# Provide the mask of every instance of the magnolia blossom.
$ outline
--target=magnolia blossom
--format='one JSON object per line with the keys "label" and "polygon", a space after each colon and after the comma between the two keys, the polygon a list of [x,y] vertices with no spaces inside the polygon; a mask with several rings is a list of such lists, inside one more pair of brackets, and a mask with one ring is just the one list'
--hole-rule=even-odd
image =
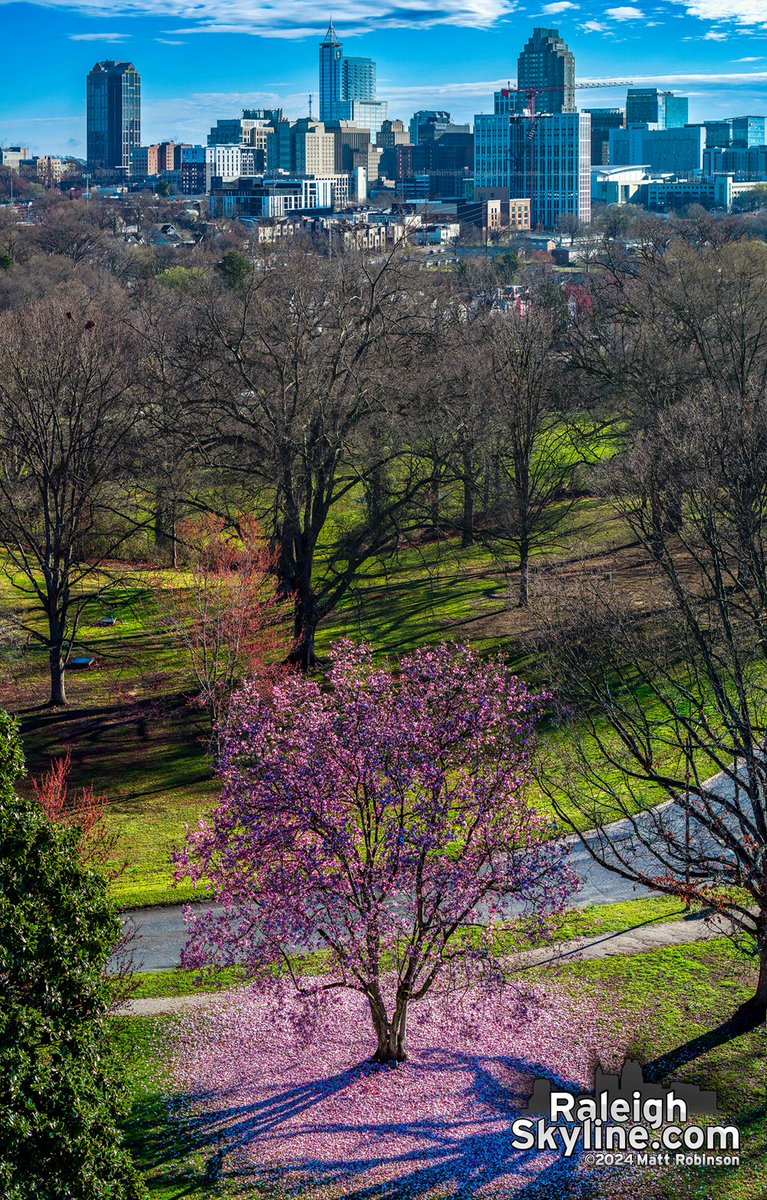
{"label": "magnolia blossom", "polygon": [[[513,917],[542,934],[546,917],[562,908],[573,887],[562,842],[552,840],[549,822],[527,800],[536,723],[542,702],[499,660],[484,662],[466,647],[422,648],[402,658],[397,672],[375,665],[368,646],[342,641],[333,658],[329,689],[300,675],[281,679],[269,695],[250,685],[234,698],[221,742],[222,799],[210,820],[189,836],[178,870],[210,881],[223,912],[191,918],[191,937],[184,956],[186,965],[243,963],[255,975],[273,976],[276,966],[289,972],[298,990],[352,988],[365,996],[377,1038],[376,1062],[404,1060],[409,1006],[436,986],[454,987],[478,979],[497,980],[509,964],[498,957],[498,924]],[[297,970],[297,955],[319,951],[322,974],[311,983]]]}

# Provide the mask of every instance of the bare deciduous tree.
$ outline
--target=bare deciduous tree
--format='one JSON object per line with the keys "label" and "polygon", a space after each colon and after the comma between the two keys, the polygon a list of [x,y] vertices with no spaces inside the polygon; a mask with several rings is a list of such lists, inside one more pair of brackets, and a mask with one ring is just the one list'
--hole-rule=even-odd
{"label": "bare deciduous tree", "polygon": [[[110,295],[93,296],[75,292],[66,300],[44,300],[23,311],[4,313],[0,319],[0,355],[4,364],[0,387],[0,540],[6,553],[6,571],[11,582],[32,604],[30,619],[22,622],[27,634],[46,649],[49,664],[51,705],[66,704],[65,663],[77,636],[83,610],[109,588],[112,578],[103,570],[141,520],[132,514],[124,479],[136,447],[131,442],[141,412],[131,379],[136,349],[119,306]],[[45,619],[42,630],[33,615],[41,611]]]}
{"label": "bare deciduous tree", "polygon": [[407,282],[407,266],[399,249],[373,259],[354,253],[323,261],[292,249],[284,252],[278,269],[266,260],[236,292],[212,288],[198,303],[199,342],[192,351],[198,367],[197,393],[207,398],[207,419],[215,436],[208,441],[218,483],[234,479],[248,491],[264,526],[280,549],[278,568],[283,593],[295,599],[295,662],[304,669],[314,665],[316,626],[343,598],[363,562],[397,542],[414,495],[426,486],[425,470],[411,448],[408,412],[428,345],[422,299]]}
{"label": "bare deciduous tree", "polygon": [[496,552],[512,551],[519,566],[519,605],[528,605],[530,556],[537,546],[552,539],[566,517],[570,502],[566,492],[592,434],[591,424],[574,410],[563,377],[567,367],[558,345],[558,330],[553,315],[542,307],[530,305],[524,313],[499,316],[492,334],[490,379],[496,470],[486,538]]}
{"label": "bare deciduous tree", "polygon": [[[643,604],[596,579],[582,595],[565,599],[548,639],[565,713],[573,717],[568,749],[549,770],[546,785],[562,816],[581,830],[598,830],[588,843],[596,859],[630,880],[719,909],[730,918],[736,931],[750,940],[760,968],[751,1014],[761,1021],[767,1012],[767,673],[767,395],[757,387],[740,394],[711,391],[675,404],[608,469],[607,483],[622,514],[645,553],[649,594]],[[681,520],[666,521],[671,482],[672,504],[683,493]],[[667,804],[647,810],[648,788]]]}

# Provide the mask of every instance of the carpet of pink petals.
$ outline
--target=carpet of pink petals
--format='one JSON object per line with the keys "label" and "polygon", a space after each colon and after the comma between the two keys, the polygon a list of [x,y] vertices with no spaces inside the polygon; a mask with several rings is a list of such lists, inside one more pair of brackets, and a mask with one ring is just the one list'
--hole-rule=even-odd
{"label": "carpet of pink petals", "polygon": [[523,1108],[535,1075],[546,1074],[566,1086],[591,1086],[597,1054],[608,1069],[617,1067],[626,1049],[616,1018],[599,1019],[590,1005],[560,993],[554,984],[508,988],[492,997],[476,993],[426,1000],[412,1007],[408,1061],[396,1068],[373,1067],[366,1061],[374,1048],[369,1018],[362,998],[347,992],[326,993],[310,1010],[288,990],[230,993],[176,1020],[170,1031],[174,1084],[184,1099],[178,1112],[207,1154],[219,1153],[222,1174],[269,1184],[278,1196],[390,1198],[474,1197],[489,1200],[523,1196],[551,1200],[573,1196],[638,1197],[638,1180],[611,1172],[603,1183],[581,1163],[560,1161],[556,1153],[522,1152],[511,1148],[510,1124]]}

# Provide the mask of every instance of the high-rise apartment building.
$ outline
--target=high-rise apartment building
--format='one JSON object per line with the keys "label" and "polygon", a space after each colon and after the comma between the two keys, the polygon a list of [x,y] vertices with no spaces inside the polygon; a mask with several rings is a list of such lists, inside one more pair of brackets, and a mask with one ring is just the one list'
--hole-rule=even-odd
{"label": "high-rise apartment building", "polygon": [[573,213],[587,224],[591,215],[591,118],[587,112],[544,114],[533,117],[501,111],[493,114],[480,114],[475,117],[474,140],[474,180],[476,189],[493,189],[496,196],[530,198],[532,225],[553,229],[565,213]]}
{"label": "high-rise apartment building", "polygon": [[518,57],[517,89],[524,96],[525,92],[534,89],[536,93],[535,107],[538,111],[550,113],[575,112],[575,57],[556,29],[536,28]]}
{"label": "high-rise apartment building", "polygon": [[282,109],[259,109],[243,109],[242,117],[219,119],[208,135],[207,142],[209,146],[238,143],[258,151],[256,160],[264,170],[292,170],[291,156],[290,123],[284,116]]}
{"label": "high-rise apartment building", "polygon": [[139,75],[133,63],[108,60],[96,63],[87,76],[87,161],[91,169],[110,169],[130,173],[132,151],[141,145],[141,83]]}
{"label": "high-rise apartment building", "polygon": [[132,176],[157,175],[162,173],[180,170],[182,145],[171,140],[133,149],[131,157],[131,172]]}
{"label": "high-rise apartment building", "polygon": [[689,98],[655,88],[629,88],[627,93],[626,110],[626,125],[637,124],[646,124],[657,129],[681,128],[689,122]]}

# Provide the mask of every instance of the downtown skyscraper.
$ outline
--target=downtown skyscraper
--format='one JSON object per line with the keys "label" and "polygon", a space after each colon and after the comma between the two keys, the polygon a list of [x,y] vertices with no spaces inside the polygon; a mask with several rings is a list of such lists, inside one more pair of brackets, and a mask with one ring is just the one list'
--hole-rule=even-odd
{"label": "downtown skyscraper", "polygon": [[141,79],[133,63],[107,60],[96,63],[87,76],[86,118],[87,122],[87,161],[90,169],[110,169],[130,173],[132,152],[141,145]]}
{"label": "downtown skyscraper", "polygon": [[541,112],[552,113],[575,112],[575,59],[574,55],[556,29],[536,28],[518,57],[517,87],[524,102],[525,94],[535,90],[536,96],[535,108]]}
{"label": "downtown skyscraper", "polygon": [[553,228],[565,214],[572,214],[585,223],[591,219],[591,118],[589,112],[577,112],[574,99],[575,57],[555,29],[536,29],[520,55],[517,88],[506,88],[494,93],[494,113],[476,115],[474,131],[474,176],[476,189],[502,199],[529,198],[533,226]]}
{"label": "downtown skyscraper", "polygon": [[369,129],[375,137],[388,114],[388,103],[376,99],[376,66],[373,60],[366,58],[344,56],[342,44],[331,21],[324,39],[319,48],[319,117],[322,122],[351,121],[360,126]]}
{"label": "downtown skyscraper", "polygon": [[343,98],[343,48],[331,20],[325,37],[319,48],[319,120],[326,121],[341,119],[342,115],[340,110]]}

